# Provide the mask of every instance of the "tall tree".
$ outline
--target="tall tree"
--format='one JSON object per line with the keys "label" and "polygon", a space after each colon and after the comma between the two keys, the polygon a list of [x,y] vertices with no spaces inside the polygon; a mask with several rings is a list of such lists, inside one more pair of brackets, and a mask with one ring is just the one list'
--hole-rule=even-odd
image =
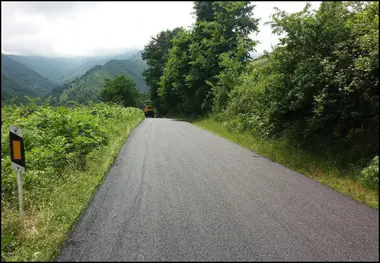
{"label": "tall tree", "polygon": [[[272,27],[274,32],[283,35],[277,48],[268,56],[269,62],[265,70],[259,72],[255,70],[249,73],[258,77],[247,77],[244,83],[238,87],[231,93],[228,110],[232,116],[241,116],[245,126],[249,129],[260,127],[261,132],[267,136],[280,136],[286,134],[287,138],[319,153],[327,149],[331,152],[342,153],[345,158],[350,158],[350,162],[366,157],[370,158],[378,154],[379,140],[379,52],[378,35],[379,11],[378,2],[323,2],[318,10],[311,10],[309,4],[300,12],[291,14],[278,10],[273,17]],[[240,107],[242,101],[250,101],[248,110]]]}
{"label": "tall tree", "polygon": [[202,21],[209,22],[213,21],[214,17],[213,2],[211,1],[195,1],[194,4],[194,10],[193,14],[195,14],[197,21]]}
{"label": "tall tree", "polygon": [[166,111],[174,114],[183,113],[189,114],[193,112],[195,101],[190,101],[193,103],[189,103],[191,98],[193,98],[193,90],[187,87],[184,76],[188,73],[191,61],[189,55],[189,47],[192,41],[192,37],[191,32],[181,29],[173,40],[173,46],[170,50],[167,63],[165,65],[164,71],[160,83],[160,87],[158,91],[164,105]]}
{"label": "tall tree", "polygon": [[159,86],[159,82],[164,70],[164,66],[168,59],[169,50],[171,49],[172,45],[172,38],[176,35],[180,28],[176,28],[171,30],[162,31],[152,38],[148,44],[144,48],[142,52],[142,56],[143,60],[146,60],[148,67],[143,73],[146,82],[150,87],[150,98],[154,107],[160,112],[164,113],[163,103],[160,103],[160,98],[157,93]]}
{"label": "tall tree", "polygon": [[[195,13],[198,14],[193,32],[193,42],[190,48],[190,55],[192,60],[189,73],[186,77],[188,87],[198,87],[195,100],[202,102],[198,111],[205,112],[211,110],[212,104],[212,99],[215,95],[215,90],[212,89],[213,84],[219,84],[222,88],[227,89],[226,94],[232,89],[220,81],[220,75],[222,71],[228,70],[228,65],[232,64],[225,61],[229,59],[235,60],[238,65],[243,65],[249,57],[249,52],[253,50],[256,42],[250,39],[249,34],[258,30],[258,19],[253,18],[253,12],[254,6],[245,1],[216,2],[200,3],[194,5]],[[212,12],[209,10],[212,6]],[[204,15],[209,13],[209,16]],[[227,104],[227,99],[224,103]]]}
{"label": "tall tree", "polygon": [[[146,76],[155,76],[151,79],[147,78],[147,82],[152,86],[152,98],[158,94],[161,99],[157,99],[159,108],[166,104],[168,110],[173,110],[178,113],[193,114],[200,114],[211,111],[214,93],[223,90],[220,101],[226,104],[231,85],[230,80],[236,76],[229,73],[221,73],[230,71],[235,74],[241,71],[249,57],[249,53],[257,43],[249,38],[249,34],[257,30],[258,19],[252,17],[254,7],[249,2],[242,1],[238,2],[194,2],[194,12],[196,16],[196,22],[191,31],[182,30],[171,41],[172,46],[166,56],[161,55],[149,62],[150,68]],[[145,50],[153,50],[157,49],[158,44],[151,42]],[[211,89],[217,84],[220,89]],[[158,67],[164,62],[164,68]],[[153,58],[150,54],[146,57]]]}
{"label": "tall tree", "polygon": [[137,107],[139,102],[139,98],[140,96],[139,92],[136,88],[135,82],[131,78],[124,76],[117,76],[111,80],[106,78],[105,88],[101,92],[101,97],[104,102],[120,103],[126,107]]}

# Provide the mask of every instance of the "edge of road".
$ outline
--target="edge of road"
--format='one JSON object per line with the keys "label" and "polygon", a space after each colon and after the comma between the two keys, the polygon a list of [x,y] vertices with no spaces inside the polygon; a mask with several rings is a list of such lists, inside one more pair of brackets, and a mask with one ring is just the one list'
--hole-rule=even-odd
{"label": "edge of road", "polygon": [[145,117],[141,119],[141,120],[129,133],[125,139],[121,144],[119,149],[117,153],[114,157],[110,165],[102,178],[92,192],[83,208],[76,218],[72,223],[68,231],[66,232],[64,240],[56,249],[54,253],[51,258],[53,262],[57,262],[57,259],[60,254],[61,250],[65,247],[72,236],[76,228],[84,215],[88,209],[88,208],[93,202],[96,195],[99,190],[99,189],[103,184],[107,177],[108,177],[111,170],[115,165],[117,161],[119,155],[124,146],[127,142],[129,138],[133,135],[138,127],[142,124],[145,119]]}
{"label": "edge of road", "polygon": [[[262,158],[264,158],[294,172],[295,172],[316,182],[332,190],[348,198],[375,210],[379,211],[378,207],[371,205],[365,200],[359,200],[350,194],[343,191],[342,192],[340,188],[335,188],[324,181],[320,181],[315,178],[295,169],[291,167],[276,161],[267,156],[260,154],[245,146],[235,142],[231,139],[227,137],[225,137],[216,132],[210,129],[210,130],[200,125],[195,124],[194,122],[200,121],[199,120],[176,118],[172,118],[178,121],[181,121],[186,122],[195,126],[207,132],[224,139],[255,154],[259,155]],[[378,199],[377,201],[377,206],[378,206]]]}

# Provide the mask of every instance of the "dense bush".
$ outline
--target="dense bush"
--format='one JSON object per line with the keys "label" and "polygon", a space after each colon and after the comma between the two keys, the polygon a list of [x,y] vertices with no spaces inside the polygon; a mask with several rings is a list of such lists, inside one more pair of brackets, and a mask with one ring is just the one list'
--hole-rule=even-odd
{"label": "dense bush", "polygon": [[140,95],[139,91],[136,89],[136,85],[134,81],[130,78],[126,76],[120,75],[122,76],[117,76],[112,79],[105,79],[105,88],[101,91],[100,96],[104,102],[119,103],[127,107],[137,107],[139,103],[139,99]]}
{"label": "dense bush", "polygon": [[71,108],[58,107],[54,108],[46,105],[38,105],[31,103],[26,106],[17,106],[11,105],[2,107],[2,119],[3,123],[1,133],[2,146],[1,151],[1,171],[2,199],[8,201],[17,197],[16,172],[11,169],[9,142],[9,125],[15,125],[23,129],[26,157],[26,172],[23,176],[23,186],[26,191],[32,190],[37,197],[39,188],[54,187],[54,180],[63,180],[62,175],[64,170],[69,167],[80,170],[85,169],[87,159],[93,151],[108,143],[109,136],[115,123],[126,121],[143,113],[135,108],[125,108],[118,106],[113,106],[102,103],[88,106],[79,106]]}
{"label": "dense bush", "polygon": [[361,175],[362,175],[361,180],[364,184],[368,186],[368,187],[375,188],[379,186],[379,156],[375,156],[371,161],[367,167],[362,170]]}
{"label": "dense bush", "polygon": [[242,84],[236,86],[231,93],[227,111],[230,117],[237,117],[238,127],[248,130],[257,130],[264,136],[284,136],[306,147],[312,146],[316,152],[329,151],[345,155],[349,161],[372,158],[378,154],[379,138],[379,93],[378,26],[378,2],[323,2],[317,11],[311,11],[308,4],[303,11],[291,14],[279,11],[273,16],[272,27],[275,33],[284,34],[280,44],[267,58],[270,62],[261,69],[254,68],[241,75]]}

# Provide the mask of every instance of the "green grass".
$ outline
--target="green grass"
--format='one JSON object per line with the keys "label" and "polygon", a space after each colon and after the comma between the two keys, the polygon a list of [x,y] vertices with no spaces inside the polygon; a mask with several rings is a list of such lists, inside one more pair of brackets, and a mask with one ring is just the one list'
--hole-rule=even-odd
{"label": "green grass", "polygon": [[[142,112],[129,117],[127,121],[119,121],[112,128],[108,145],[104,145],[99,149],[92,152],[87,158],[86,169],[81,171],[68,167],[57,177],[53,185],[44,189],[38,188],[39,195],[38,202],[29,190],[24,192],[24,205],[26,208],[24,220],[21,222],[18,217],[18,203],[2,198],[2,220],[1,224],[2,244],[2,258],[6,261],[52,261],[59,253],[64,241],[69,235],[83,211],[87,208],[88,203],[103,180],[129,134],[144,118]],[[16,199],[17,197],[17,192],[13,192]]]}
{"label": "green grass", "polygon": [[254,66],[258,68],[264,67],[265,65],[269,64],[269,60],[267,58],[263,58],[263,59],[256,60],[251,63]]}
{"label": "green grass", "polygon": [[209,118],[203,118],[205,119],[191,120],[189,121],[202,128],[251,150],[272,160],[309,177],[340,192],[373,208],[378,209],[379,205],[378,199],[378,189],[369,189],[362,186],[359,181],[354,179],[360,172],[360,169],[353,167],[343,170],[338,168],[334,161],[323,156],[314,156],[290,145],[286,141],[278,140],[265,140],[246,132],[230,132],[225,125]]}

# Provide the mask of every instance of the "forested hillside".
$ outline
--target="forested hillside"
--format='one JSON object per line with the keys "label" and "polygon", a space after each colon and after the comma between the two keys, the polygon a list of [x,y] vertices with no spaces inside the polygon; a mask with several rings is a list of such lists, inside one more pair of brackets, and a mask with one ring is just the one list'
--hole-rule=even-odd
{"label": "forested hillside", "polygon": [[[64,90],[67,90],[63,96],[61,101],[73,100],[77,101],[77,94],[80,101],[99,100],[99,92],[104,86],[104,78],[111,78],[117,75],[121,75],[126,74],[134,79],[137,87],[140,91],[147,92],[148,88],[142,76],[142,72],[146,67],[146,62],[141,59],[141,53],[135,50],[131,50],[118,55],[106,56],[61,58],[34,56],[19,56],[2,54],[2,101],[9,101],[13,98],[12,102],[26,101],[24,96],[37,97],[45,98],[47,94],[59,97]],[[91,77],[89,73],[94,73]],[[68,90],[69,86],[73,89]]]}
{"label": "forested hillside", "polygon": [[51,95],[55,97],[56,103],[63,104],[67,103],[69,101],[76,101],[80,103],[87,103],[90,101],[100,101],[100,93],[105,84],[105,79],[114,77],[118,75],[126,75],[130,77],[135,81],[137,89],[141,92],[147,92],[148,88],[142,76],[142,72],[146,67],[146,63],[143,61],[138,59],[118,60],[114,59],[106,63],[104,66],[98,65],[92,68],[80,77],[55,89]]}
{"label": "forested hillside", "polygon": [[79,66],[82,62],[82,58],[68,58],[36,56],[29,56],[7,55],[12,59],[35,71],[49,80],[54,81],[63,74],[68,71],[74,68]]}
{"label": "forested hillside", "polygon": [[89,57],[85,59],[83,59],[81,64],[78,66],[68,71],[61,75],[57,78],[54,81],[55,84],[59,85],[59,86],[70,82],[76,78],[81,76],[82,75],[87,71],[93,67],[97,65],[103,65],[109,61],[113,59],[129,59],[135,57],[139,54],[139,50],[133,50],[114,56],[101,56]]}
{"label": "forested hillside", "polygon": [[[154,105],[161,115],[209,116],[235,134],[246,132],[263,141],[274,140],[284,142],[306,156],[328,163],[330,171],[341,171],[339,176],[352,176],[352,180],[358,180],[366,187],[378,188],[378,170],[362,170],[372,159],[378,164],[379,146],[379,71],[378,42],[379,25],[378,14],[378,2],[322,2],[318,10],[311,10],[309,3],[301,12],[289,14],[278,9],[270,22],[273,34],[281,35],[280,43],[270,54],[266,54],[261,60],[253,61],[249,55],[258,43],[247,36],[259,30],[253,7],[249,2],[195,2],[196,23],[189,31],[181,28],[159,32],[145,47],[141,57],[147,61],[148,69],[144,72],[145,80],[151,88],[150,92]],[[305,163],[314,168],[309,158]],[[285,156],[283,162],[292,163],[289,159]]]}
{"label": "forested hillside", "polygon": [[133,55],[140,51],[133,49],[117,55],[96,56],[80,57],[57,57],[35,56],[30,56],[8,55],[11,58],[16,61],[33,70],[48,79],[58,84],[64,84],[65,81],[69,81],[76,77],[81,75],[92,67],[96,65],[102,65],[112,59],[129,59]]}
{"label": "forested hillside", "polygon": [[2,54],[1,57],[1,67],[2,71],[1,80],[1,91],[2,103],[12,101],[16,102],[25,101],[24,95],[32,97],[37,97],[35,96],[43,97],[47,95],[55,86],[52,82],[29,68],[15,61],[6,55]]}

